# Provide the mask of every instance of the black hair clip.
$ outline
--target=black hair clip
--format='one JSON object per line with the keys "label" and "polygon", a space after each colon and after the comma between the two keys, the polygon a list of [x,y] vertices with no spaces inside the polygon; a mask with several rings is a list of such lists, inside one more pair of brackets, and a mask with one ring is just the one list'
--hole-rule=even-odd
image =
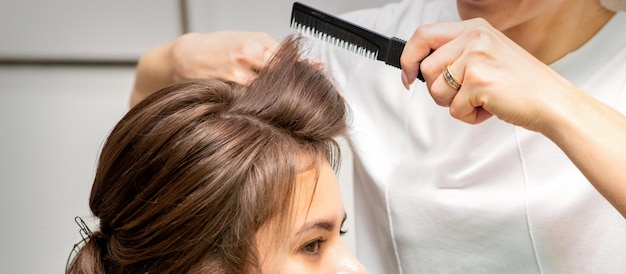
{"label": "black hair clip", "polygon": [[83,241],[87,241],[87,239],[93,237],[93,234],[81,217],[77,216],[74,219],[76,223],[79,227],[80,229],[80,233],[83,240]]}
{"label": "black hair clip", "polygon": [[82,240],[74,244],[72,249],[67,259],[66,264],[66,273],[68,272],[68,268],[72,257],[73,255],[77,254],[81,247],[81,245],[85,244],[87,241],[93,237],[93,233],[92,232],[81,217],[77,216],[74,219],[75,223],[80,227],[79,233],[81,236]]}

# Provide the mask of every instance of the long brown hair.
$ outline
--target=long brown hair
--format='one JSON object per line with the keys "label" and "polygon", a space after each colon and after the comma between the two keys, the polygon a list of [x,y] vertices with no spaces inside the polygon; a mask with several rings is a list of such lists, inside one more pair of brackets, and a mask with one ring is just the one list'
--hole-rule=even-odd
{"label": "long brown hair", "polygon": [[301,37],[290,36],[283,43],[268,65],[260,71],[258,77],[247,86],[213,80],[195,80],[169,86],[150,96],[129,111],[112,130],[101,152],[90,199],[91,212],[99,219],[99,227],[80,250],[71,263],[68,273],[178,273],[209,271],[213,273],[241,273],[250,268],[258,270],[259,260],[255,245],[255,234],[268,220],[288,214],[293,202],[296,175],[304,168],[314,168],[318,161],[326,159],[336,168],[339,147],[333,138],[345,132],[346,107],[329,76],[301,58]]}

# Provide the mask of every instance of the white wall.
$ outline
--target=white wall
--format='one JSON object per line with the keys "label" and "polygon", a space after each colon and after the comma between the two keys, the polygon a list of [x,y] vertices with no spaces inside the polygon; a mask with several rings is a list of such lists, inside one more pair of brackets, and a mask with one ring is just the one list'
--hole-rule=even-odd
{"label": "white wall", "polygon": [[[189,11],[190,27],[191,31],[201,32],[234,29],[240,29],[269,32],[277,39],[281,39],[286,34],[290,32],[289,24],[290,22],[291,8],[294,1],[286,0],[273,0],[269,1],[249,0],[239,0],[235,1],[229,0],[188,0],[190,7]],[[309,5],[318,9],[336,14],[343,12],[361,8],[377,7],[390,2],[396,2],[393,0],[300,0],[299,2]]]}
{"label": "white wall", "polygon": [[[180,1],[166,0],[120,0],[98,1],[74,0],[2,0],[0,4],[0,210],[2,221],[0,232],[0,273],[62,273],[72,245],[80,239],[74,216],[89,216],[88,199],[98,152],[108,132],[127,109],[128,96],[133,80],[134,66],[126,64],[105,61],[134,61],[151,46],[170,40],[181,34],[182,19]],[[289,32],[289,16],[292,2],[284,0],[187,0],[190,31],[197,32],[233,29],[267,31],[279,39]],[[348,1],[313,0],[301,2],[335,13],[355,8],[371,7],[387,3],[391,0],[352,0]],[[339,174],[347,208],[352,206],[349,175],[348,169]],[[348,236],[346,240],[351,249],[355,249],[357,244]],[[86,218],[90,225],[95,226],[92,219]],[[349,218],[348,229],[353,229]]]}
{"label": "white wall", "polygon": [[166,0],[134,0],[130,1],[116,0],[103,1],[83,0],[1,0],[0,8],[0,58],[57,59],[135,59],[147,48],[157,43],[171,40],[181,33],[181,19],[178,1]]}
{"label": "white wall", "polygon": [[88,216],[88,198],[97,153],[106,134],[126,109],[127,91],[132,82],[133,68],[13,67],[0,67],[0,206],[2,214],[0,273],[62,273],[65,262],[73,244],[78,238],[78,227],[73,222],[73,216]]}

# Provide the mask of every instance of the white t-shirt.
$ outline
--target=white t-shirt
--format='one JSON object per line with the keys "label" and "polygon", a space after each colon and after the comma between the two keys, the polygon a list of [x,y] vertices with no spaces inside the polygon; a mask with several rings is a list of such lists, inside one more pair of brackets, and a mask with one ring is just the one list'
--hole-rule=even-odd
{"label": "white t-shirt", "polygon": [[[400,79],[400,70],[330,45],[319,42],[314,50],[326,64],[349,103],[352,112],[350,137],[354,158],[354,185],[357,256],[371,273],[626,273],[626,221],[591,185],[557,146],[540,134],[507,124],[495,118],[478,125],[468,125],[452,118],[447,109],[435,105],[422,82],[416,81],[409,92],[404,89]],[[552,65],[555,70],[578,86],[622,113],[626,113],[626,13],[620,12],[590,42]],[[454,1],[444,0],[424,1],[414,0],[389,4],[381,8],[364,10],[345,14],[344,18],[388,36],[394,36],[407,40],[418,25],[426,23],[460,20]]]}

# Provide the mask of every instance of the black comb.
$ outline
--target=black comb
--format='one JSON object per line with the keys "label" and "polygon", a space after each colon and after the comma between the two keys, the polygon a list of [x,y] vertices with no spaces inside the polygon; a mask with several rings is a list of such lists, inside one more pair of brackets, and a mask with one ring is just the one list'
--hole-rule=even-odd
{"label": "black comb", "polygon": [[[292,7],[291,22],[290,26],[295,29],[301,32],[315,37],[350,51],[374,60],[384,61],[387,64],[401,69],[400,61],[400,57],[407,41],[394,37],[390,38],[346,21],[337,17],[298,2],[294,2]],[[417,79],[424,81],[423,75],[419,71]]]}

